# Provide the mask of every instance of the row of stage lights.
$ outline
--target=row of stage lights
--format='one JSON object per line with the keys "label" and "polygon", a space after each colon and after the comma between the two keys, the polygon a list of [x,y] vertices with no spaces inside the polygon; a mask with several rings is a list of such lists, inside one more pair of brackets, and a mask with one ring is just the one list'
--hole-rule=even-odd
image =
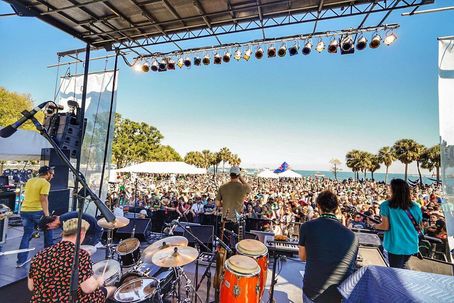
{"label": "row of stage lights", "polygon": [[[375,49],[379,47],[383,43],[388,46],[392,44],[396,41],[397,37],[393,32],[389,32],[384,39],[377,33],[373,35],[370,42],[364,36],[360,36],[356,42],[356,48],[353,36],[347,36],[341,39],[333,38],[329,43],[327,49],[328,53],[337,53],[339,49],[342,54],[349,54],[354,52],[355,48],[360,51],[366,49],[368,44],[370,48]],[[189,68],[193,64],[196,66],[211,64],[211,58],[208,53],[203,58],[196,56],[191,60],[188,55],[185,59],[181,57],[175,62],[171,57],[162,58],[159,62],[156,58],[150,63],[141,59],[137,60],[133,67],[137,71],[144,72],[174,70],[177,65],[180,68],[185,67]],[[281,48],[277,49],[273,46],[269,46],[266,52],[269,59],[277,56],[282,57],[288,55],[293,56],[299,54],[299,45],[297,41],[294,45],[287,49],[286,42],[282,42]],[[213,64],[229,63],[232,56],[228,49],[222,56],[217,51],[213,58]],[[242,59],[248,61],[252,56],[252,50],[249,46],[243,54],[239,47],[233,54],[233,58],[238,61]],[[300,52],[304,55],[309,55],[312,51],[313,45],[311,40],[307,40]],[[258,46],[254,55],[256,59],[263,59],[265,52],[262,46]],[[321,38],[316,45],[315,50],[320,53],[326,49],[325,43]]]}

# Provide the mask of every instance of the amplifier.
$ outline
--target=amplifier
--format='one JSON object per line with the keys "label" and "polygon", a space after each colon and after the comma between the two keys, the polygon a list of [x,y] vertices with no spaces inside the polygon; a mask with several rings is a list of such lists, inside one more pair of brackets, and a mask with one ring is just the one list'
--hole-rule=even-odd
{"label": "amplifier", "polygon": [[132,234],[132,232],[135,226],[135,236],[133,236],[141,241],[145,241],[147,240],[147,236],[150,232],[151,227],[150,224],[150,219],[131,218],[129,223],[127,226],[117,229],[116,234],[115,232],[115,237],[122,239],[130,238]]}

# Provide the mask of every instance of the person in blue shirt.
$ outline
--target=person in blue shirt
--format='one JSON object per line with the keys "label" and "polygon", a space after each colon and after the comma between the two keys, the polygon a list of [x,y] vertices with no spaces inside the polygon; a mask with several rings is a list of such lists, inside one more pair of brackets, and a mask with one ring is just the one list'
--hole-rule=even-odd
{"label": "person in blue shirt", "polygon": [[385,231],[383,244],[384,248],[388,253],[388,260],[391,267],[398,268],[405,268],[406,264],[410,257],[418,252],[419,236],[417,231],[415,225],[420,226],[422,219],[422,213],[419,205],[411,200],[411,192],[407,182],[401,179],[393,179],[390,184],[391,198],[380,205],[380,215],[383,223],[375,224],[369,221],[369,223],[373,228]]}

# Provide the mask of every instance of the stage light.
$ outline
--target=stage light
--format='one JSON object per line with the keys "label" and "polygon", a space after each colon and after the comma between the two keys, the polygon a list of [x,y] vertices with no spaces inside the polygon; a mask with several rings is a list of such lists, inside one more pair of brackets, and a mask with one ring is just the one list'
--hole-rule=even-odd
{"label": "stage light", "polygon": [[223,55],[222,60],[223,58],[223,62],[227,63],[230,62],[231,55],[230,52],[226,51],[227,52]]}
{"label": "stage light", "polygon": [[277,56],[276,55],[276,48],[274,46],[270,46],[267,51],[267,55],[269,58]]}
{"label": "stage light", "polygon": [[388,46],[395,42],[397,40],[397,36],[392,32],[386,36],[384,40],[384,43]]}
{"label": "stage light", "polygon": [[185,67],[189,68],[191,65],[191,59],[188,57],[186,57],[183,62]]}
{"label": "stage light", "polygon": [[337,53],[337,49],[339,45],[339,43],[337,39],[335,38],[333,38],[330,43],[328,47],[328,52],[331,53]]}
{"label": "stage light", "polygon": [[175,70],[175,61],[171,59],[169,59],[167,65],[167,69],[170,70]]}
{"label": "stage light", "polygon": [[194,57],[194,65],[199,66],[201,65],[202,59],[199,57]]}
{"label": "stage light", "polygon": [[149,64],[147,63],[149,62],[145,62],[141,67],[141,71],[147,73],[145,72],[149,72],[150,68]]}
{"label": "stage light", "polygon": [[280,57],[284,57],[286,55],[287,49],[285,43],[279,48],[278,52],[278,56]]}
{"label": "stage light", "polygon": [[206,54],[203,59],[202,62],[204,65],[209,65],[210,63],[210,56],[207,54]]}
{"label": "stage light", "polygon": [[323,40],[320,40],[317,44],[316,49],[320,54],[325,48],[325,42],[324,44]]}
{"label": "stage light", "polygon": [[[304,55],[308,55],[311,53],[312,45],[312,44],[309,40],[304,46],[302,50],[302,54]],[[324,48],[324,44],[321,50],[321,52]],[[323,43],[323,41],[320,42]],[[317,46],[318,48],[318,45]]]}
{"label": "stage light", "polygon": [[248,48],[245,53],[244,52],[243,59],[245,59],[247,61],[250,59],[252,52],[251,48]]}
{"label": "stage light", "polygon": [[159,70],[160,72],[168,70],[167,69],[167,63],[164,59],[160,62],[159,63]]}
{"label": "stage light", "polygon": [[341,51],[348,53],[352,51],[353,48],[354,50],[354,44],[353,40],[351,36],[345,36],[341,41],[340,48],[341,46]]}
{"label": "stage light", "polygon": [[262,48],[260,47],[258,47],[255,53],[255,58],[258,59],[262,59],[264,54],[264,52]]}
{"label": "stage light", "polygon": [[222,60],[222,58],[217,52],[214,56],[214,64],[221,64]]}
{"label": "stage light", "polygon": [[157,60],[156,59],[152,62],[151,69],[151,70],[155,72],[159,70],[159,64]]}
{"label": "stage light", "polygon": [[133,65],[133,69],[137,72],[142,72],[142,66],[143,64],[141,60],[139,61],[138,59]]}
{"label": "stage light", "polygon": [[364,37],[360,37],[362,38],[359,38],[356,45],[356,49],[359,50],[363,50],[367,47],[367,43],[369,41]]}
{"label": "stage light", "polygon": [[237,49],[234,54],[234,59],[238,61],[241,59],[242,55],[241,50],[239,49]]}
{"label": "stage light", "polygon": [[179,68],[182,68],[183,64],[184,66],[184,62],[183,58],[180,57],[177,61],[177,64]]}
{"label": "stage light", "polygon": [[289,48],[289,55],[291,56],[293,56],[299,53],[298,52],[299,47],[298,43],[295,43],[295,45]]}
{"label": "stage light", "polygon": [[379,34],[375,34],[372,39],[369,45],[370,48],[374,49],[379,47],[381,43],[381,38]]}

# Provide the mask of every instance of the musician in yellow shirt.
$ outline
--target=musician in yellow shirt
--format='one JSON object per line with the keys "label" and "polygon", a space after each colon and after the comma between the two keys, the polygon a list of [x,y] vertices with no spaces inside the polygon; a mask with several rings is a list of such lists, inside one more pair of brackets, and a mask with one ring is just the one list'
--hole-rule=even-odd
{"label": "musician in yellow shirt", "polygon": [[[41,166],[38,172],[39,176],[28,180],[25,186],[25,197],[21,209],[21,215],[24,231],[19,249],[24,249],[29,248],[29,244],[35,228],[39,223],[40,219],[44,216],[49,216],[48,197],[50,190],[50,181],[54,175],[54,168],[47,166]],[[52,246],[53,242],[53,237],[51,229],[44,231],[44,244],[45,248]],[[28,258],[28,252],[18,253],[18,257],[16,267],[21,267],[30,261]]]}

